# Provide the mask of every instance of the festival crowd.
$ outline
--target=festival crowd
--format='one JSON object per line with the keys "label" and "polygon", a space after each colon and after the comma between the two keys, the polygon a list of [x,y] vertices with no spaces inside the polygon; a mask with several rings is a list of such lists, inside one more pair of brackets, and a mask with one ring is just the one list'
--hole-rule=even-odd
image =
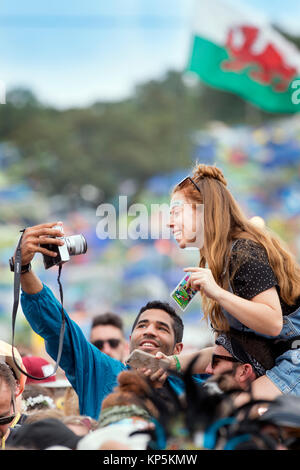
{"label": "festival crowd", "polygon": [[[11,271],[21,264],[20,279],[22,290],[21,303],[24,314],[33,330],[44,339],[48,358],[34,356],[0,341],[0,434],[3,449],[29,450],[55,449],[78,450],[291,450],[300,448],[300,269],[290,253],[274,235],[246,219],[228,190],[223,174],[217,167],[197,165],[192,175],[177,184],[171,196],[169,225],[180,248],[185,248],[192,241],[200,250],[200,266],[185,268],[189,275],[186,290],[200,291],[204,314],[214,332],[214,343],[198,351],[184,352],[184,320],[170,304],[159,299],[151,300],[141,307],[132,325],[130,337],[125,339],[122,320],[114,311],[94,317],[89,339],[85,337],[78,324],[70,318],[52,292],[31,269],[31,262],[36,252],[55,259],[58,253],[56,248],[65,244],[58,221],[27,228],[22,235],[19,248],[11,262]],[[201,217],[193,207],[198,204],[205,206],[205,220],[200,221],[204,237],[193,236],[193,217]],[[59,369],[52,369],[59,355]],[[64,326],[63,343],[60,339],[62,322]]]}

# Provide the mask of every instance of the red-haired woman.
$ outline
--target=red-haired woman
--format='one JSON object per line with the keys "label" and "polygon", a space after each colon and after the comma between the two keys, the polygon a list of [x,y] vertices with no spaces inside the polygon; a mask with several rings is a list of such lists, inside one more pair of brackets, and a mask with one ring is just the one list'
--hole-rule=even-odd
{"label": "red-haired woman", "polygon": [[[200,267],[189,267],[184,270],[191,273],[189,286],[201,292],[204,316],[209,319],[213,328],[219,331],[227,331],[230,327],[245,331],[253,331],[274,340],[284,340],[276,358],[275,366],[264,375],[253,382],[252,389],[255,397],[272,399],[284,392],[300,396],[300,354],[296,357],[300,349],[292,349],[300,345],[300,268],[289,251],[277,237],[265,228],[255,225],[246,218],[228,189],[226,181],[221,171],[217,167],[198,164],[195,168],[191,177],[187,177],[175,187],[172,193],[169,225],[180,248],[184,248],[189,245],[196,245],[200,251]],[[200,207],[204,207],[204,211],[196,211]]]}

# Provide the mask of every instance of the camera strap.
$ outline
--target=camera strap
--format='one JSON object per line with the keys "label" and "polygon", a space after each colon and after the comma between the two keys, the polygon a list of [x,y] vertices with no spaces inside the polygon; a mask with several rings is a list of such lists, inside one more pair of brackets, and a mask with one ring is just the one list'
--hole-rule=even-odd
{"label": "camera strap", "polygon": [[32,379],[37,380],[43,380],[48,378],[54,375],[58,368],[61,358],[63,346],[63,342],[65,329],[65,315],[63,305],[63,291],[60,279],[61,275],[62,265],[59,265],[57,281],[59,285],[60,298],[62,307],[61,312],[62,319],[59,338],[59,342],[57,358],[55,363],[53,372],[47,376],[43,377],[36,377],[31,375],[21,368],[18,363],[15,357],[14,348],[15,326],[18,308],[19,304],[21,276],[22,257],[21,256],[21,244],[24,233],[26,229],[21,230],[22,234],[19,240],[16,251],[15,255],[14,264],[14,299],[12,317],[12,356],[15,364],[21,373]]}

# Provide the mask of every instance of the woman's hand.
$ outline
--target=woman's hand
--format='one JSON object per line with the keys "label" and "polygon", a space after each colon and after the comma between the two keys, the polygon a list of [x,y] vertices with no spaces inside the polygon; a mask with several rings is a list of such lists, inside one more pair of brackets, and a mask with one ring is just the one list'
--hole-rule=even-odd
{"label": "woman's hand", "polygon": [[185,270],[183,271],[191,273],[190,277],[186,285],[194,290],[197,290],[204,294],[208,297],[214,300],[217,300],[220,293],[223,289],[217,284],[214,278],[210,269],[206,268],[191,267],[183,269]]}
{"label": "woman's hand", "polygon": [[[144,368],[143,369],[139,369],[139,370],[142,374],[143,375],[151,380],[153,386],[155,387],[159,387],[163,386],[164,383],[168,376],[168,374],[164,368],[161,368],[154,372],[150,369]],[[176,370],[176,363],[174,357],[175,356],[167,356],[161,352],[157,352],[155,356],[158,359],[163,359],[168,362],[169,362],[169,369],[172,370]]]}

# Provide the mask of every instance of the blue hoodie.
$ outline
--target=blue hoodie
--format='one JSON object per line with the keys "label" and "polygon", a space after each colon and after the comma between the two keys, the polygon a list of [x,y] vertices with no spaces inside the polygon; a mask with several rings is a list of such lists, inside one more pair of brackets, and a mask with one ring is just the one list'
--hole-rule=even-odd
{"label": "blue hoodie", "polygon": [[[117,375],[128,368],[121,362],[108,356],[100,351],[87,340],[79,326],[65,312],[66,322],[62,356],[59,366],[65,371],[66,376],[77,393],[79,400],[80,415],[87,415],[98,420],[103,399],[112,392],[117,383]],[[42,290],[36,294],[28,294],[22,291],[21,303],[24,314],[34,331],[39,335],[44,338],[46,350],[51,357],[56,361],[61,323],[61,304],[45,284]],[[183,383],[178,377],[171,376],[167,379],[175,391],[179,394],[184,392]],[[206,376],[194,375],[193,377],[196,382],[203,383]]]}

